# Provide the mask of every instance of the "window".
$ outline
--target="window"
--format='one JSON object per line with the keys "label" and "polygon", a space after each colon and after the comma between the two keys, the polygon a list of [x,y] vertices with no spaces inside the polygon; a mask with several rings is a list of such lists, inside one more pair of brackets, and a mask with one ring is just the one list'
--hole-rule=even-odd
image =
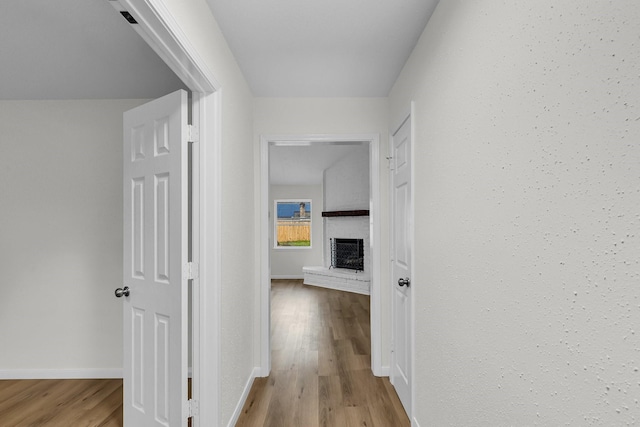
{"label": "window", "polygon": [[276,219],[274,222],[274,240],[276,248],[311,248],[311,200],[274,200],[274,209],[276,213]]}

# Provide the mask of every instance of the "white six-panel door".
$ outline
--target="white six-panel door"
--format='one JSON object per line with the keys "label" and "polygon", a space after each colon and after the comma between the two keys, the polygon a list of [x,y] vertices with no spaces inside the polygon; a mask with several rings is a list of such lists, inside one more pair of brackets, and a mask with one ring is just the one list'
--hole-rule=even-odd
{"label": "white six-panel door", "polygon": [[124,427],[171,426],[187,426],[187,281],[183,272],[187,262],[187,202],[187,172],[187,92],[180,90],[124,113],[124,291],[120,291],[124,301]]}
{"label": "white six-panel door", "polygon": [[411,327],[411,302],[412,290],[410,281],[411,271],[411,239],[410,226],[412,218],[411,183],[411,122],[408,118],[392,138],[391,174],[392,200],[392,327],[393,350],[392,354],[390,379],[408,415],[411,416],[411,342],[412,338]]}

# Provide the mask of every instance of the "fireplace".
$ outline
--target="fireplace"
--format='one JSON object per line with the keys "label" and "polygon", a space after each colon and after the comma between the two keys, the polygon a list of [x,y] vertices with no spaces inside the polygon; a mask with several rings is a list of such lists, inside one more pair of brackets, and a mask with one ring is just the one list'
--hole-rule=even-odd
{"label": "fireplace", "polygon": [[363,239],[345,238],[330,238],[331,256],[331,264],[330,268],[341,268],[359,271],[364,271],[364,244]]}

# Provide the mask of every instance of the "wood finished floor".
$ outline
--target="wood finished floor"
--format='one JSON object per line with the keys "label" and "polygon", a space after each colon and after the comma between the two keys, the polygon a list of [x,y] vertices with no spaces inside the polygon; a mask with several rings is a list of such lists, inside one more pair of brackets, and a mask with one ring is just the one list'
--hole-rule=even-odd
{"label": "wood finished floor", "polygon": [[103,380],[99,379],[89,379],[86,380],[0,380],[0,426],[7,427],[63,426],[68,427],[122,427],[123,423],[122,400],[123,402],[122,379]]}
{"label": "wood finished floor", "polygon": [[[119,379],[94,379],[78,380],[74,379],[52,380],[35,379],[37,380],[0,380],[0,427],[45,427],[123,427],[123,381]],[[188,378],[188,397],[191,398],[191,379]],[[191,418],[187,425],[191,427]]]}
{"label": "wood finished floor", "polygon": [[[388,379],[373,377],[370,367],[370,342],[369,297],[355,294],[302,285],[301,281],[282,280],[272,282],[272,374],[267,378],[256,378],[236,426],[311,427],[317,426],[330,427],[356,426],[367,427],[401,427],[411,425]],[[4,380],[0,381],[0,427],[38,427],[42,426],[87,427],[122,427],[122,380]]]}
{"label": "wood finished floor", "polygon": [[361,295],[308,286],[297,280],[273,280],[272,285],[272,341],[272,371],[269,377],[255,380],[236,426],[249,427],[307,427],[322,426],[401,427],[411,425],[388,378],[373,377],[370,365],[370,330],[369,297]]}

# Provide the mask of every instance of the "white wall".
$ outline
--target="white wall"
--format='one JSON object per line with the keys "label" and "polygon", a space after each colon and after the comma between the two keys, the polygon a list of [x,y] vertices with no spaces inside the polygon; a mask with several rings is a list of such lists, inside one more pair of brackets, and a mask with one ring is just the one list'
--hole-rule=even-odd
{"label": "white wall", "polygon": [[0,101],[0,229],[0,344],[0,367],[8,377],[85,376],[121,376],[122,362],[122,301],[114,297],[114,290],[122,284],[122,113],[144,102],[140,100],[93,100],[89,101]]}
{"label": "white wall", "polygon": [[275,199],[311,199],[311,248],[300,248],[274,249],[273,232],[270,235],[271,257],[271,278],[303,278],[302,266],[321,266],[323,262],[323,233],[322,226],[323,196],[322,185],[306,186],[284,185],[270,185],[270,223],[273,231],[273,221],[276,215],[273,211]]}
{"label": "white wall", "polygon": [[395,122],[415,99],[415,273],[412,283],[416,299],[416,419],[420,425],[624,425],[640,422],[640,330],[640,237],[638,233],[640,197],[640,42],[636,25],[640,20],[640,6],[635,0],[603,1],[470,2],[450,0],[439,5],[389,97]]}
{"label": "white wall", "polygon": [[368,145],[362,145],[357,151],[341,159],[324,171],[324,198],[327,211],[344,210],[368,210],[370,201],[369,156],[369,149]]}
{"label": "white wall", "polygon": [[[252,307],[256,287],[254,270],[258,268],[254,259],[253,244],[255,240],[253,187],[254,183],[252,127],[253,99],[247,84],[205,0],[163,0],[164,4],[190,43],[193,49],[212,72],[221,86],[221,118],[220,129],[209,129],[214,132],[221,132],[221,175],[222,201],[215,198],[210,185],[205,204],[209,213],[221,208],[222,236],[219,244],[224,252],[218,269],[212,251],[216,245],[215,224],[210,220],[204,232],[205,245],[210,249],[209,258],[201,261],[208,274],[209,283],[201,283],[207,296],[219,290],[221,301],[219,316],[213,310],[205,314],[211,319],[220,318],[219,330],[212,324],[210,328],[204,331],[206,341],[210,342],[219,332],[219,378],[205,378],[205,387],[212,389],[217,386],[219,394],[219,425],[226,426],[231,422],[243,392],[252,376],[254,366],[253,349],[259,345],[253,339],[254,312],[246,307]],[[204,172],[210,179],[215,175],[217,156],[213,147],[206,147],[205,161],[207,165]],[[211,405],[200,404],[200,412],[212,410]],[[221,278],[219,284],[211,281],[217,273]],[[212,360],[202,363],[216,363]]]}
{"label": "white wall", "polygon": [[[388,223],[388,185],[388,170],[385,158],[388,154],[389,111],[387,98],[254,98],[254,130],[255,152],[254,163],[256,171],[260,171],[260,150],[259,143],[261,135],[342,134],[369,134],[374,133],[380,135],[380,180],[381,224]],[[381,366],[389,366],[390,332],[389,328],[390,318],[390,305],[384,296],[390,293],[389,284],[383,279],[389,276],[388,264],[383,262],[378,266],[382,280],[381,291],[383,296],[381,300],[382,326],[380,337],[382,350]],[[389,239],[387,227],[382,226],[380,245],[382,250],[381,259],[388,259]],[[258,207],[260,198],[260,176],[256,175],[256,192],[255,199]],[[256,311],[260,311],[260,301],[256,300]],[[258,212],[256,218],[256,227],[260,226]],[[255,242],[258,249],[261,242]],[[254,326],[259,330],[259,323]],[[255,282],[259,283],[259,275]]]}

